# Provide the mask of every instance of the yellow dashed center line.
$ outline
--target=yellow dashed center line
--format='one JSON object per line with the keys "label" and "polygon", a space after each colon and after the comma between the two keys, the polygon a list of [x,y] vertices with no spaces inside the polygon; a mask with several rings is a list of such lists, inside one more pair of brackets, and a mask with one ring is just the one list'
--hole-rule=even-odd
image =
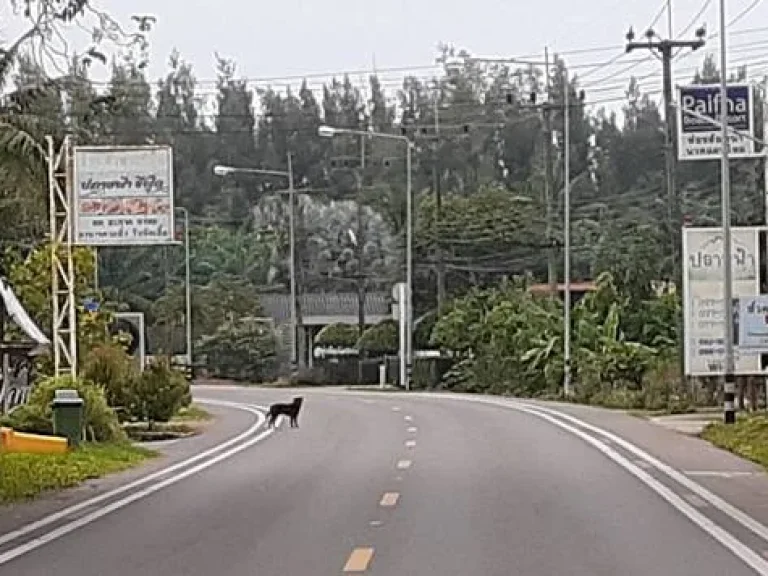
{"label": "yellow dashed center line", "polygon": [[343,572],[348,573],[355,573],[364,572],[368,567],[374,553],[374,548],[370,547],[360,547],[354,549],[350,555],[344,567]]}
{"label": "yellow dashed center line", "polygon": [[380,502],[380,506],[385,507],[391,507],[396,505],[399,499],[399,493],[395,492],[388,492],[383,495]]}
{"label": "yellow dashed center line", "polygon": [[409,460],[399,460],[397,464],[397,468],[403,470],[401,469],[406,469],[410,468],[412,462]]}

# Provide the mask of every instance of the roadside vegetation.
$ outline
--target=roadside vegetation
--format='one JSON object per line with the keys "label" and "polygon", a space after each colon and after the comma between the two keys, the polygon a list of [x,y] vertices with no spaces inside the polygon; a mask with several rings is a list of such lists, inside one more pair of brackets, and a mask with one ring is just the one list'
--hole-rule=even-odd
{"label": "roadside vegetation", "polygon": [[93,444],[91,443],[69,453],[45,455],[12,453],[0,453],[0,504],[33,498],[47,491],[73,487],[87,480],[122,471],[137,465],[155,456],[155,452],[125,443]]}
{"label": "roadside vegetation", "polygon": [[758,415],[740,415],[734,425],[726,425],[721,422],[710,423],[702,432],[701,437],[718,447],[728,450],[739,456],[753,461],[768,469],[768,416],[762,414]]}

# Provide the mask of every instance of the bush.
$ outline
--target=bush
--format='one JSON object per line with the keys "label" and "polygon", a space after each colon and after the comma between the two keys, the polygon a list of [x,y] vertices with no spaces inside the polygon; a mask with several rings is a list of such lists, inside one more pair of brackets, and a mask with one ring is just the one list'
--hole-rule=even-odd
{"label": "bush", "polygon": [[181,408],[190,403],[191,399],[190,386],[183,374],[171,367],[169,362],[165,360],[157,360],[149,365],[145,371],[140,375],[133,386],[130,412],[133,417],[149,423],[150,429],[155,422],[168,422],[177,412]]}
{"label": "bush", "polygon": [[0,418],[0,426],[10,427],[19,432],[48,435],[53,433],[53,426],[51,418],[45,414],[45,411],[40,407],[27,404],[18,407],[10,414]]}
{"label": "bush", "polygon": [[319,331],[315,338],[315,345],[319,347],[342,348],[354,348],[360,335],[358,326],[349,324],[335,323],[326,326]]}
{"label": "bush", "polygon": [[84,402],[84,427],[87,440],[98,442],[117,442],[126,440],[126,436],[120,425],[115,411],[108,405],[103,387],[83,379],[78,378],[74,379],[68,376],[47,378],[38,383],[33,389],[27,407],[13,412],[11,419],[20,420],[19,424],[27,429],[31,425],[46,423],[46,430],[28,430],[40,433],[49,433],[52,428],[52,403],[54,399],[56,390],[65,389],[75,389]]}
{"label": "bush", "polygon": [[131,390],[138,375],[136,368],[132,359],[120,346],[108,344],[103,344],[95,347],[90,351],[83,363],[81,372],[84,379],[104,387],[106,399],[109,405],[115,408],[127,408],[131,400]]}
{"label": "bush", "polygon": [[379,356],[383,356],[389,354],[397,354],[399,345],[399,341],[398,326],[397,322],[391,319],[387,319],[367,329],[357,342],[356,346],[361,355],[370,357]]}

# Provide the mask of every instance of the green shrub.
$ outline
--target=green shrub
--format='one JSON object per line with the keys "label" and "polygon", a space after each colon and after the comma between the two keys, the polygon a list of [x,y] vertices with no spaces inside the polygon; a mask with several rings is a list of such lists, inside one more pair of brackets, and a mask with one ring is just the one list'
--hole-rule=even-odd
{"label": "green shrub", "polygon": [[53,425],[51,419],[40,406],[35,406],[28,404],[18,407],[10,414],[0,418],[0,426],[10,427],[19,432],[48,435],[53,433]]}
{"label": "green shrub", "polygon": [[389,354],[397,354],[399,345],[399,338],[397,322],[391,319],[387,319],[367,329],[356,343],[356,346],[361,355],[372,357],[381,356]]}
{"label": "green shrub", "polygon": [[[66,376],[46,378],[37,384],[33,389],[26,409],[21,413],[20,418],[27,414],[29,418],[33,420],[42,416],[48,422],[52,422],[52,403],[54,399],[56,390],[65,389],[75,389],[84,402],[84,427],[87,440],[98,442],[117,442],[126,440],[126,436],[119,423],[115,410],[108,405],[103,387],[83,379]],[[16,417],[16,410],[11,417]]]}
{"label": "green shrub", "polygon": [[177,412],[182,407],[191,400],[190,386],[183,374],[171,367],[167,360],[157,360],[149,365],[135,382],[132,391],[132,399],[130,407],[130,412],[132,416],[142,421],[146,421],[150,426],[157,422],[168,422]]}
{"label": "green shrub", "polygon": [[133,360],[119,345],[103,344],[95,347],[89,352],[82,365],[81,374],[84,379],[104,387],[106,398],[109,405],[116,408],[125,408],[130,404],[131,390],[138,375]]}
{"label": "green shrub", "polygon": [[320,330],[315,338],[315,345],[321,347],[344,348],[354,348],[359,338],[359,326],[350,324],[335,323],[326,326]]}

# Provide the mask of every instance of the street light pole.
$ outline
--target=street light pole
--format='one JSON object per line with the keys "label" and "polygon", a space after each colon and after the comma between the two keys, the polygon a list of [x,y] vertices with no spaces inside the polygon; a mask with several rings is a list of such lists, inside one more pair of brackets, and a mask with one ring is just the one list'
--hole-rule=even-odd
{"label": "street light pole", "polygon": [[730,188],[730,171],[728,117],[727,82],[727,32],[725,0],[720,0],[720,34],[721,56],[720,89],[720,110],[722,149],[721,162],[721,205],[722,213],[724,274],[723,274],[725,361],[724,390],[724,424],[733,424],[735,420],[734,402],[735,398],[735,377],[733,319],[732,266]]}
{"label": "street light pole", "polygon": [[292,158],[290,151],[287,155],[288,178],[289,218],[290,267],[291,317],[292,344],[291,349],[292,354],[291,359],[291,373],[295,376],[298,364],[298,355],[297,346],[298,342],[297,307],[296,272],[295,241],[295,195]]}
{"label": "street light pole", "polygon": [[385,133],[373,132],[322,125],[318,129],[318,135],[322,137],[331,138],[335,136],[344,134],[348,135],[365,136],[399,141],[405,143],[407,148],[406,159],[406,264],[406,293],[405,297],[406,313],[406,344],[405,359],[401,359],[401,363],[405,360],[407,369],[405,380],[403,384],[406,390],[410,390],[410,383],[413,357],[412,342],[412,317],[413,268],[412,251],[413,217],[412,180],[412,153],[413,143],[408,137]]}
{"label": "street light pole", "polygon": [[221,177],[236,173],[284,177],[288,180],[289,213],[289,238],[290,262],[289,266],[291,302],[290,308],[291,322],[291,367],[292,375],[295,375],[298,364],[298,340],[297,336],[298,328],[298,317],[296,275],[295,224],[295,193],[292,155],[289,151],[287,155],[287,171],[235,167],[220,165],[216,165],[213,169],[214,174]]}
{"label": "street light pole", "polygon": [[569,397],[571,389],[571,282],[570,223],[570,190],[571,186],[570,179],[570,89],[567,71],[564,76],[564,210],[564,342],[564,396]]}
{"label": "street light pole", "polygon": [[185,208],[181,208],[184,216],[184,234],[185,256],[185,306],[186,328],[186,344],[188,368],[192,370],[193,360],[192,313],[191,286],[190,244],[189,223],[188,210]]}

